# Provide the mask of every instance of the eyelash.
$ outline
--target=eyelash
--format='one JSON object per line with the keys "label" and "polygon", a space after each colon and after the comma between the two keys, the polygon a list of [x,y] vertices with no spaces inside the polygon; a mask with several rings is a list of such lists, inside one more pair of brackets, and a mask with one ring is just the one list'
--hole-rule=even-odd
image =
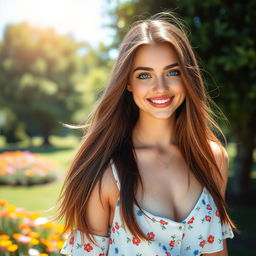
{"label": "eyelash", "polygon": [[[136,78],[143,80],[148,79],[146,78],[151,78],[151,77],[152,76],[148,73],[140,73]],[[180,70],[179,70],[175,69],[177,70],[172,70],[167,72],[167,74],[172,73],[170,72],[175,72],[174,76],[179,76],[180,74]],[[145,77],[146,76],[150,76],[150,77]]]}

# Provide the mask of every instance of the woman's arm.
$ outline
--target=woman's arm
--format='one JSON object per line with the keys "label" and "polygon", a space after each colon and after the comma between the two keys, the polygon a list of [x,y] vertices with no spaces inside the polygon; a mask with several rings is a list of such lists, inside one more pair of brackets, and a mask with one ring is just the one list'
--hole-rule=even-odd
{"label": "woman's arm", "polygon": [[92,234],[103,236],[108,236],[108,232],[110,212],[110,199],[113,192],[113,187],[114,183],[110,167],[105,170],[102,180],[101,190],[100,192],[99,185],[99,181],[95,186],[90,196],[89,200],[87,204],[85,215],[86,220],[89,226],[90,232]]}

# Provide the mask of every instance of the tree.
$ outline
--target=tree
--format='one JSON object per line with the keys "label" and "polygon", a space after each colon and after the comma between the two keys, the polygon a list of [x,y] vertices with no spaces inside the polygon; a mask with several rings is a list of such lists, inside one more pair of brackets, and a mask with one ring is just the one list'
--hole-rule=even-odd
{"label": "tree", "polygon": [[[237,153],[235,161],[234,174],[234,181],[232,184],[232,191],[234,195],[241,196],[251,193],[250,188],[250,174],[252,169],[253,157],[253,152],[256,142],[256,106],[255,102],[256,96],[256,49],[254,37],[256,33],[256,29],[254,25],[256,1],[250,0],[245,2],[241,0],[235,1],[207,0],[209,1],[189,0],[178,1],[172,0],[139,0],[135,1],[126,1],[118,4],[114,10],[110,11],[113,19],[110,25],[116,32],[115,40],[112,45],[117,47],[127,30],[130,23],[145,16],[146,17],[164,10],[174,9],[189,26],[191,30],[190,39],[192,44],[200,58],[199,63],[204,69],[208,70],[219,86],[219,95],[211,95],[227,116],[231,124],[231,133],[233,138],[236,143],[236,149]],[[205,75],[205,79],[209,92],[216,91],[216,84],[213,84],[213,79]]]}
{"label": "tree", "polygon": [[49,144],[49,136],[52,131],[61,127],[60,122],[71,122],[73,114],[84,105],[81,99],[81,88],[78,88],[77,84],[74,78],[78,65],[79,59],[77,55],[77,51],[81,45],[75,42],[67,36],[58,35],[53,29],[49,28],[45,29],[33,27],[25,23],[20,24],[11,25],[6,28],[3,40],[0,50],[0,76],[1,104],[6,109],[10,109],[15,114],[12,120],[12,128],[7,124],[4,131],[8,141],[15,141],[17,127],[22,126],[27,134],[31,136],[38,134],[42,135],[44,139],[44,144]]}

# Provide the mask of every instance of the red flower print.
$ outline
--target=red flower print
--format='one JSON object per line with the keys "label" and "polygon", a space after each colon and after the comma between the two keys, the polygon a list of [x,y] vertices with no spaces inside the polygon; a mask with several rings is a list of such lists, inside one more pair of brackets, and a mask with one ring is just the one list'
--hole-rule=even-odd
{"label": "red flower print", "polygon": [[185,236],[185,233],[182,234],[182,240]]}
{"label": "red flower print", "polygon": [[191,217],[189,221],[188,220],[188,224],[192,224],[194,221],[194,217]]}
{"label": "red flower print", "polygon": [[206,242],[207,241],[203,240],[199,243],[199,246],[203,248]]}
{"label": "red flower print", "polygon": [[88,252],[91,252],[89,251],[93,250],[93,248],[90,243],[88,243],[84,245],[84,250]]}
{"label": "red flower print", "polygon": [[105,254],[104,253],[100,253],[99,256],[104,256]]}
{"label": "red flower print", "polygon": [[113,243],[112,238],[110,238],[109,243],[110,244],[112,244]]}
{"label": "red flower print", "polygon": [[175,240],[171,240],[169,244],[170,247],[174,247]]}
{"label": "red flower print", "polygon": [[118,222],[115,222],[115,229],[118,230],[120,228]]}
{"label": "red flower print", "polygon": [[160,222],[162,225],[167,225],[169,223],[161,219]]}
{"label": "red flower print", "polygon": [[211,221],[211,217],[207,215],[206,214],[205,219],[206,221],[210,222]]}
{"label": "red flower print", "polygon": [[168,252],[165,252],[166,256],[170,256],[172,255]]}
{"label": "red flower print", "polygon": [[112,227],[112,232],[115,233],[115,227]]}
{"label": "red flower print", "polygon": [[148,238],[151,240],[153,240],[155,236],[156,235],[152,232],[148,232],[150,233],[147,233]]}
{"label": "red flower print", "polygon": [[220,211],[216,210],[215,214],[218,218],[220,216],[219,213],[219,212]]}
{"label": "red flower print", "polygon": [[211,235],[209,236],[207,241],[209,242],[207,243],[213,243],[214,241],[214,236]]}
{"label": "red flower print", "polygon": [[74,237],[73,235],[70,239],[69,243],[70,245],[74,245]]}
{"label": "red flower print", "polygon": [[138,246],[141,241],[139,241],[141,240],[135,237],[133,237],[132,242],[134,244]]}
{"label": "red flower print", "polygon": [[212,206],[211,208],[210,204],[207,204],[206,209],[208,210],[212,210]]}

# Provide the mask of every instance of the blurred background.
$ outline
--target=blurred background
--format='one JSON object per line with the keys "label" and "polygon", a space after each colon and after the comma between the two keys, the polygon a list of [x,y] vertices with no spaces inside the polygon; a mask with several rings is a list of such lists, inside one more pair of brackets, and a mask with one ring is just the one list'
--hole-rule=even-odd
{"label": "blurred background", "polygon": [[234,256],[249,256],[256,255],[256,225],[254,220],[256,212],[256,167],[255,163],[256,121],[256,51],[255,34],[256,0],[203,0],[96,0],[92,1],[80,0],[0,0],[0,208],[2,219],[0,223],[0,255],[57,255],[63,241],[57,238],[61,227],[49,221],[54,214],[56,202],[67,169],[81,140],[82,132],[64,127],[62,123],[73,124],[80,124],[84,122],[107,82],[114,62],[117,56],[119,43],[133,22],[161,11],[174,10],[185,22],[189,28],[189,38],[198,58],[208,92],[229,120],[222,119],[218,120],[227,138],[229,158],[229,178],[226,196],[230,214],[241,232],[232,239],[228,239],[229,255]]}

